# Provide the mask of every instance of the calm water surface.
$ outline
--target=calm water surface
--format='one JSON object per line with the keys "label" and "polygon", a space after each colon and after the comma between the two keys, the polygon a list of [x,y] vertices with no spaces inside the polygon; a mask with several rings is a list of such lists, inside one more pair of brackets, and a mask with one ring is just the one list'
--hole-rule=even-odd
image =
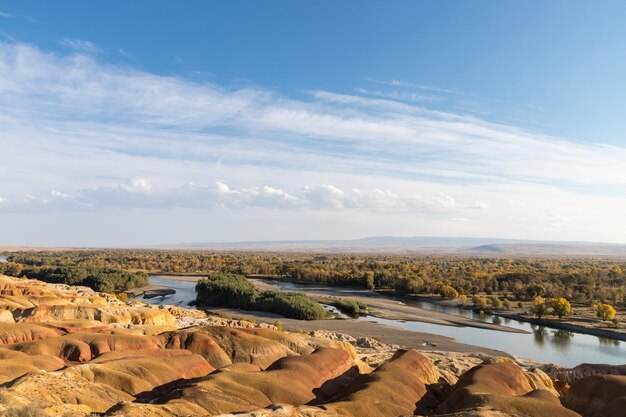
{"label": "calm water surface", "polygon": [[[511,333],[468,327],[457,327],[410,321],[390,320],[369,316],[358,319],[371,321],[413,331],[429,333],[452,337],[463,343],[486,347],[503,351],[525,358],[554,363],[563,366],[573,366],[584,363],[626,364],[626,342],[618,341],[546,327],[488,315],[481,316],[468,310],[425,302],[406,302],[421,308],[440,311],[450,314],[468,317],[528,331],[530,334]],[[174,304],[184,306],[195,297],[195,282],[174,281],[164,276],[150,276],[150,284],[167,286],[176,290],[176,294],[152,299],[146,301],[158,304]],[[274,283],[283,291],[299,291],[307,293],[331,293],[335,290],[331,287],[324,288],[288,283]]]}

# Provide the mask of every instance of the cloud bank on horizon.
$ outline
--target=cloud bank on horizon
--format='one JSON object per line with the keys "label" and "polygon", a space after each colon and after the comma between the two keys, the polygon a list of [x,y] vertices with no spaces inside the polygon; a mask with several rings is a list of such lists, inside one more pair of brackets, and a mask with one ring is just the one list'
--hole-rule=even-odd
{"label": "cloud bank on horizon", "polygon": [[[61,42],[73,51],[64,54],[47,52],[33,45],[16,42],[0,42],[0,176],[0,225],[6,226],[25,219],[64,218],[67,238],[50,244],[96,244],[69,222],[73,215],[90,224],[93,240],[99,236],[98,219],[107,219],[99,227],[110,229],[112,223],[120,224],[118,241],[110,236],[107,243],[171,243],[195,240],[223,240],[337,238],[360,237],[374,234],[482,236],[560,240],[626,241],[626,148],[603,144],[580,143],[465,114],[429,109],[426,100],[420,103],[400,99],[413,91],[409,82],[390,81],[395,93],[384,95],[358,88],[349,94],[311,89],[294,98],[261,87],[231,88],[109,63],[99,58],[96,45],[88,41],[65,39]],[[146,226],[159,224],[155,212],[167,217],[188,216],[196,227],[184,223],[157,242],[147,242],[145,236],[127,237],[122,231],[137,213],[146,213]],[[21,242],[18,229],[7,227],[4,244]],[[240,228],[217,227],[222,223],[246,225]]]}

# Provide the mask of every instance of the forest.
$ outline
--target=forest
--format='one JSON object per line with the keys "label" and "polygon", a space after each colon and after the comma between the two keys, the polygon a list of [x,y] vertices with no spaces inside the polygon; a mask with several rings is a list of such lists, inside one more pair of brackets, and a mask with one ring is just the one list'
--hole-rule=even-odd
{"label": "forest", "polygon": [[96,291],[110,293],[121,292],[135,288],[144,286],[148,284],[148,276],[145,272],[137,271],[132,272],[121,269],[108,267],[65,265],[46,264],[38,265],[18,264],[10,262],[11,263],[0,263],[0,273],[7,275],[36,279],[50,283],[59,283],[71,285],[77,285],[90,287]]}
{"label": "forest", "polygon": [[[304,283],[319,283],[395,291],[402,294],[419,294],[448,296],[452,288],[459,295],[494,294],[513,300],[532,300],[538,296],[549,298],[564,298],[577,303],[605,302],[617,306],[624,306],[626,279],[626,260],[576,257],[570,258],[534,258],[353,254],[274,253],[266,252],[220,252],[176,250],[69,250],[67,251],[6,253],[9,263],[0,264],[0,271],[10,275],[35,277],[43,271],[61,268],[71,271],[75,268],[97,271],[115,271],[113,277],[124,271],[134,274],[126,276],[127,285],[115,278],[115,288],[138,285],[145,273],[200,274],[204,275],[214,272],[223,272],[249,276],[258,276]],[[41,279],[59,279],[57,275],[46,272]],[[74,277],[61,282],[75,281]]]}

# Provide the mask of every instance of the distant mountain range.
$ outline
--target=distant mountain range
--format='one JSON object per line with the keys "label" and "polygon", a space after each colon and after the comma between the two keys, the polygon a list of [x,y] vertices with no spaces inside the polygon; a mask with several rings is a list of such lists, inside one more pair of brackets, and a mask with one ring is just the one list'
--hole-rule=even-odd
{"label": "distant mountain range", "polygon": [[592,242],[550,241],[480,238],[450,237],[400,237],[384,236],[350,240],[314,240],[292,241],[258,241],[244,242],[190,243],[166,246],[172,249],[238,250],[253,251],[317,252],[350,253],[393,253],[416,254],[450,254],[484,256],[595,256],[626,257],[626,244],[616,244]]}

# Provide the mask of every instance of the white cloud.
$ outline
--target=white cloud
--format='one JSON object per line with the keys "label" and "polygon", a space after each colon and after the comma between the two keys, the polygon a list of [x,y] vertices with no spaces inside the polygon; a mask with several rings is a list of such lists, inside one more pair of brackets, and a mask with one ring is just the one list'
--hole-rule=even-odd
{"label": "white cloud", "polygon": [[7,18],[12,18],[13,16],[7,13],[0,11],[0,17]]}
{"label": "white cloud", "polygon": [[67,194],[54,190],[53,189],[50,193],[51,196],[55,198],[59,198],[64,199],[71,198],[71,195]]}
{"label": "white cloud", "polygon": [[[0,171],[3,212],[59,210],[156,209],[282,210],[302,214],[289,228],[296,231],[314,212],[328,219],[341,213],[355,213],[346,220],[364,235],[377,213],[395,213],[404,220],[396,229],[420,233],[426,223],[436,225],[441,234],[470,234],[526,237],[622,240],[626,232],[626,148],[575,142],[469,116],[439,111],[399,101],[392,95],[350,94],[313,90],[306,99],[298,100],[259,88],[230,89],[173,76],[160,76],[136,69],[106,64],[94,57],[95,45],[84,41],[64,40],[64,46],[76,51],[65,55],[48,53],[28,44],[0,43],[0,146],[5,156]],[[545,213],[559,213],[558,222]]]}
{"label": "white cloud", "polygon": [[480,201],[468,201],[464,204],[458,204],[452,197],[439,193],[427,196],[413,194],[403,195],[379,188],[369,189],[352,188],[344,190],[332,185],[306,186],[290,192],[268,185],[256,187],[232,187],[220,181],[208,186],[200,186],[190,183],[175,187],[160,187],[156,190],[148,179],[136,178],[113,187],[101,187],[78,190],[72,195],[54,190],[40,197],[27,194],[20,199],[22,204],[15,205],[10,209],[35,212],[52,209],[73,210],[96,210],[104,208],[207,208],[223,207],[231,209],[245,209],[250,208],[326,210],[331,211],[345,209],[373,212],[426,212],[459,211],[488,208]]}
{"label": "white cloud", "polygon": [[97,52],[98,48],[93,42],[77,39],[73,39],[65,38],[58,42],[63,47],[81,52],[90,53]]}
{"label": "white cloud", "polygon": [[150,194],[152,191],[152,185],[147,179],[143,178],[134,178],[127,183],[123,183],[119,185],[120,189],[127,192],[131,193],[135,193]]}

